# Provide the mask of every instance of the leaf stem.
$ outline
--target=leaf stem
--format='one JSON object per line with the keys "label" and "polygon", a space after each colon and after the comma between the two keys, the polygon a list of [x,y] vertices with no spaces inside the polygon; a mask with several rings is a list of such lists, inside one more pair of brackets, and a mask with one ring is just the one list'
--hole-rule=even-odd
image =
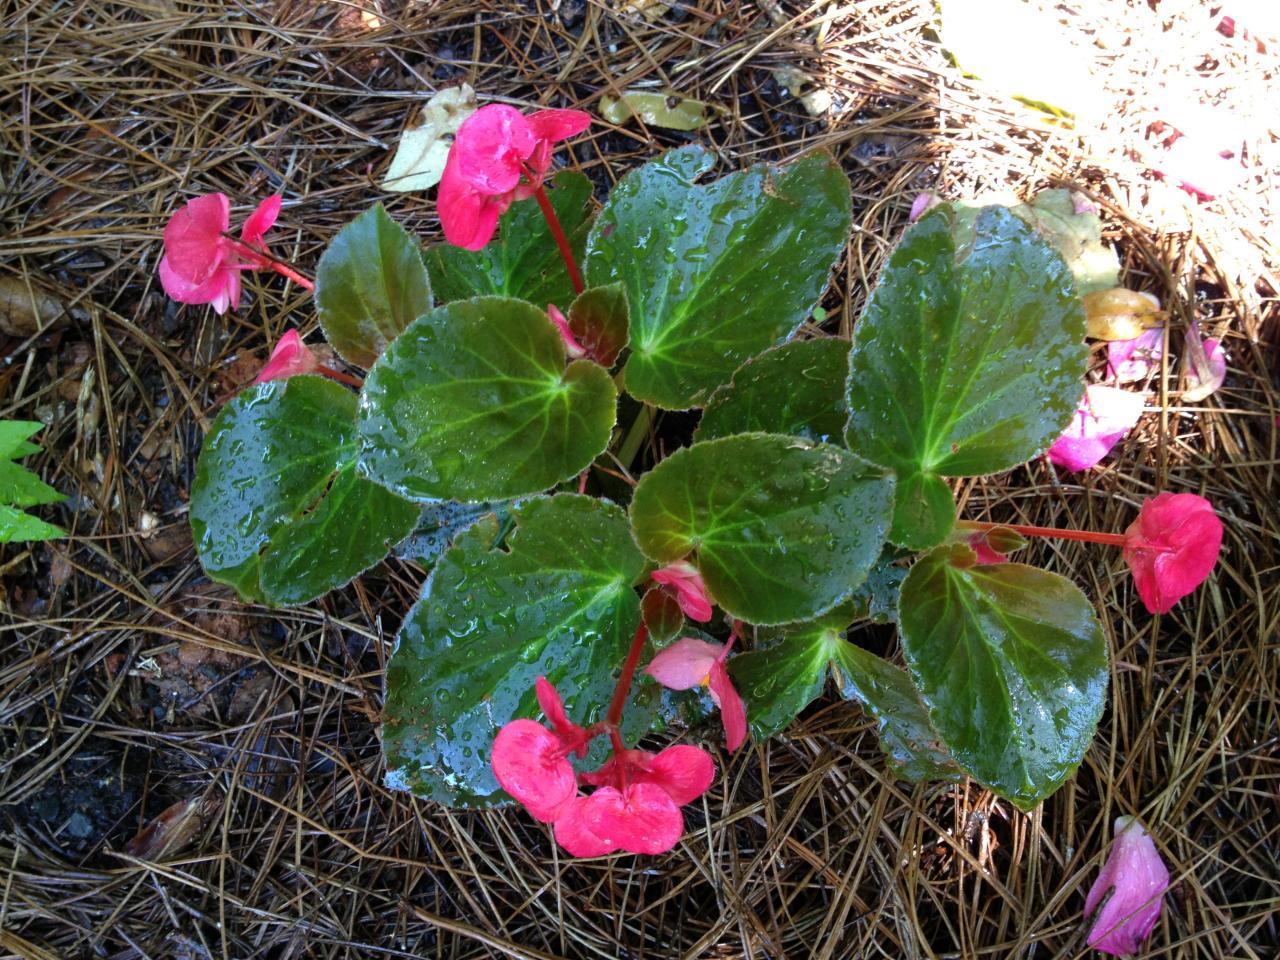
{"label": "leaf stem", "polygon": [[342,372],[321,364],[317,367],[317,371],[323,375],[331,379],[348,385],[358,389],[362,389],[364,383],[362,379],[353,375]]}
{"label": "leaf stem", "polygon": [[648,633],[647,625],[641,620],[634,636],[615,689],[604,723],[610,728],[611,738],[615,738],[614,746],[616,751],[621,749],[620,736],[616,736],[627,694],[629,692]]}
{"label": "leaf stem", "polygon": [[545,191],[540,182],[535,189],[534,196],[557,244],[576,294],[581,294],[585,289],[581,275],[575,261],[567,238]]}
{"label": "leaf stem", "polygon": [[625,468],[629,469],[637,454],[641,445],[646,437],[652,420],[653,408],[650,404],[645,403],[629,427],[620,447],[617,456],[619,461]]}
{"label": "leaf stem", "polygon": [[1002,528],[1009,529],[1024,535],[1095,543],[1122,548],[1128,545],[1125,535],[1116,534],[1003,523],[961,520],[955,525],[960,528],[987,531]]}

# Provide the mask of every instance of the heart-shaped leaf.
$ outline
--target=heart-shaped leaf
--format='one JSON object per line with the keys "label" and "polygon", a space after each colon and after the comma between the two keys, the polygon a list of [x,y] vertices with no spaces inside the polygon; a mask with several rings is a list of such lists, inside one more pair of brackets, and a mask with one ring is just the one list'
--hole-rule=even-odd
{"label": "heart-shaped leaf", "polygon": [[627,391],[635,397],[672,410],[698,405],[748,358],[796,332],[828,283],[830,270],[843,249],[850,229],[851,209],[848,179],[828,153],[816,153],[784,166],[758,165],[700,187],[692,181],[711,166],[711,155],[695,145],[675,150],[629,174],[616,186],[589,234],[585,272],[592,286],[622,281],[630,307],[631,353],[625,369]]}
{"label": "heart-shaped leaf", "polygon": [[564,697],[568,717],[584,726],[600,718],[607,706],[615,677],[639,622],[639,599],[632,585],[645,567],[620,508],[594,498],[562,494],[535,498],[514,507],[515,529],[503,545],[495,518],[485,518],[462,534],[437,564],[419,600],[406,619],[387,669],[387,692],[382,737],[390,785],[450,805],[479,805],[504,799],[490,769],[490,748],[500,726],[517,717],[542,718],[533,694],[536,677],[544,674]]}
{"label": "heart-shaped leaf", "polygon": [[331,346],[348,361],[368,369],[391,341],[414,320],[432,308],[432,291],[417,243],[378,205],[348,223],[338,234],[322,256],[317,268],[315,300],[323,331]]}
{"label": "heart-shaped leaf", "polygon": [[620,283],[603,287],[596,287],[586,290],[573,301],[568,314],[568,322],[571,332],[586,352],[587,357],[607,368],[611,368],[629,340],[628,305]]}
{"label": "heart-shaped leaf", "polygon": [[942,541],[954,522],[954,503],[940,477],[982,475],[1009,468],[1046,450],[1075,410],[1085,369],[1084,318],[1069,269],[1049,243],[1004,207],[986,207],[977,217],[972,243],[958,248],[953,233],[955,211],[943,204],[912,225],[893,254],[858,328],[851,358],[848,398],[850,416],[846,437],[851,450],[899,473],[899,494],[893,535],[895,542],[920,550]]}
{"label": "heart-shaped leaf", "polygon": [[777,624],[812,618],[850,595],[881,552],[892,511],[892,477],[838,447],[772,434],[742,434],[694,445],[674,453],[646,475],[637,486],[631,508],[632,524],[638,546],[654,561],[665,564],[691,556],[714,600],[730,615],[754,624]]}
{"label": "heart-shaped leaf", "polygon": [[977,565],[974,551],[963,543],[936,548],[917,562],[902,585],[899,618],[904,655],[936,730],[954,758],[978,780],[1026,810],[1054,792],[1076,768],[1089,744],[1104,705],[1108,676],[1105,640],[1091,603],[1074,584],[1057,574],[1020,564]]}
{"label": "heart-shaped leaf", "polygon": [[[423,254],[437,299],[442,303],[480,296],[502,296],[527,300],[544,309],[550,303],[564,309],[574,298],[573,287],[555,241],[536,201],[532,199],[514,203],[500,219],[497,236],[479,251],[470,251],[445,243],[430,245]],[[548,180],[548,197],[570,243],[576,262],[581,262],[590,221],[592,184],[584,174],[564,170]]]}
{"label": "heart-shaped leaf", "polygon": [[747,432],[766,432],[798,436],[811,441],[841,444],[848,411],[845,394],[850,348],[849,341],[828,338],[791,342],[765,351],[739,367],[729,383],[717,389],[709,399],[695,436],[695,440],[706,440]]}
{"label": "heart-shaped leaf", "polygon": [[420,508],[356,474],[356,396],[336,383],[319,377],[302,375],[249,388],[227,404],[214,421],[199,458],[189,511],[199,558],[210,577],[234,587],[242,598],[277,605],[303,603],[342,585],[387,555],[388,545],[401,539],[412,529]]}
{"label": "heart-shaped leaf", "polygon": [[416,321],[388,350],[370,372],[365,384],[359,422],[362,467],[374,480],[409,498],[474,501],[510,498],[542,491],[581,472],[606,448],[615,419],[616,390],[606,369],[583,359],[566,365],[563,339],[547,315],[527,302],[497,297],[483,297],[444,305]]}

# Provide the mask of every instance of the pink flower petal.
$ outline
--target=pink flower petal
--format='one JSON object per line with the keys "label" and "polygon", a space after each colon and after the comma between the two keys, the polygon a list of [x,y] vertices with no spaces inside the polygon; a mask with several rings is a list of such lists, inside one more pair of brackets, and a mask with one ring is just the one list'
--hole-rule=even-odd
{"label": "pink flower petal", "polygon": [[689,745],[676,745],[665,749],[650,760],[648,770],[634,772],[633,777],[635,782],[650,782],[665,790],[677,806],[682,806],[698,798],[711,786],[715,776],[715,764],[710,754],[701,748]]}
{"label": "pink flower petal", "polygon": [[514,189],[520,181],[523,164],[535,149],[537,139],[527,118],[514,108],[498,103],[482,107],[465,120],[458,129],[449,159],[456,162],[457,174],[464,183],[482,194],[493,195],[505,194]]}
{"label": "pink flower petal", "polygon": [[980,531],[968,537],[968,543],[975,551],[977,565],[1006,563],[1008,559],[1006,555],[996,551],[989,545],[985,532]]}
{"label": "pink flower petal", "polygon": [[717,661],[710,670],[710,694],[719,707],[726,736],[726,748],[732,753],[744,742],[747,732],[747,717],[744,703],[734,687],[723,662]]}
{"label": "pink flower petal", "polygon": [[672,849],[683,833],[683,819],[678,805],[664,789],[654,783],[633,783],[623,792],[608,786],[597,789],[583,807],[583,816],[589,830],[603,842],[632,853],[655,854]]}
{"label": "pink flower petal", "polygon": [[1091,917],[1110,889],[1114,892],[1101,911],[1087,938],[1089,945],[1104,953],[1123,956],[1135,953],[1154,927],[1161,913],[1163,897],[1169,886],[1169,873],[1153,842],[1140,823],[1130,817],[1119,817],[1115,822],[1115,839],[1110,855],[1085,900],[1085,918]]}
{"label": "pink flower petal", "polygon": [[614,852],[618,849],[617,845],[603,840],[593,832],[587,822],[586,810],[590,797],[576,796],[563,807],[554,821],[554,835],[558,844],[574,857],[590,857],[606,855]]}
{"label": "pink flower petal", "polygon": [[655,582],[673,589],[677,600],[682,610],[688,618],[697,622],[706,622],[711,619],[712,607],[704,582],[695,566],[685,561],[679,561],[654,571],[651,576]]}
{"label": "pink flower petal", "polygon": [[572,766],[561,754],[562,742],[559,736],[532,720],[521,718],[503,725],[494,742],[491,757],[491,765],[498,782],[506,792],[524,805],[535,818],[547,822],[553,821],[561,806],[577,794],[577,781]]}
{"label": "pink flower petal", "polygon": [[319,363],[312,351],[303,343],[297,330],[291,328],[280,338],[263,368],[252,382],[258,384],[279,379],[286,379],[296,375],[313,373],[318,369]]}
{"label": "pink flower petal", "polygon": [[568,321],[560,310],[553,304],[548,304],[547,311],[548,315],[557,328],[564,342],[567,356],[573,359],[577,359],[586,355],[586,350],[577,340],[571,330]]}
{"label": "pink flower petal", "polygon": [[194,198],[182,206],[171,218],[164,230],[164,249],[170,272],[193,286],[202,284],[211,278],[229,257],[232,247],[223,235],[229,227],[230,207],[229,200],[224,194],[216,193]]}
{"label": "pink flower petal", "polygon": [[1132,571],[1139,594],[1150,613],[1167,613],[1181,598],[1195,591],[1213,570],[1219,556],[1223,534],[1222,524],[1211,504],[1202,497],[1192,494],[1174,494],[1165,492],[1143,502],[1137,520],[1125,531],[1126,543],[1122,554]]}
{"label": "pink flower petal", "polygon": [[1210,338],[1203,341],[1203,347],[1208,364],[1209,372],[1208,378],[1202,382],[1196,367],[1188,355],[1186,365],[1186,374],[1187,388],[1182,395],[1182,400],[1186,402],[1199,402],[1218,390],[1224,382],[1227,370],[1226,359],[1220,343],[1217,339]]}
{"label": "pink flower petal", "polygon": [[661,684],[669,689],[684,690],[699,686],[708,680],[712,668],[724,645],[704,641],[696,638],[686,637],[659,652],[644,670]]}
{"label": "pink flower petal", "polygon": [[590,126],[592,119],[590,114],[583,111],[564,109],[547,109],[532,113],[526,118],[529,128],[538,140],[554,143],[567,139],[584,131]]}
{"label": "pink flower petal", "polygon": [[478,191],[460,177],[456,152],[451,150],[440,182],[437,203],[438,213],[446,240],[453,245],[474,251],[482,249],[489,241],[496,230],[499,217],[511,203],[510,197],[487,195]]}
{"label": "pink flower petal", "polygon": [[570,749],[580,757],[585,757],[591,741],[591,737],[586,729],[568,719],[561,699],[555,687],[542,676],[538,676],[535,686],[535,693],[540,706],[562,743],[562,749]]}
{"label": "pink flower petal", "polygon": [[922,192],[915,197],[911,206],[909,216],[909,222],[913,223],[917,220],[926,212],[941,202],[934,194],[927,192]]}
{"label": "pink flower petal", "polygon": [[1107,386],[1091,385],[1086,388],[1085,397],[1068,427],[1048,451],[1049,460],[1072,471],[1086,470],[1100,462],[1140,419],[1144,403],[1142,395]]}
{"label": "pink flower petal", "polygon": [[241,231],[241,238],[245,243],[255,246],[261,243],[264,233],[273,226],[277,220],[282,206],[282,196],[277,194],[268,197],[261,201],[253,212],[245,222]]}
{"label": "pink flower petal", "polygon": [[1134,339],[1108,342],[1108,375],[1118,383],[1124,383],[1144,380],[1159,368],[1163,355],[1164,331],[1162,327],[1155,327],[1145,331]]}

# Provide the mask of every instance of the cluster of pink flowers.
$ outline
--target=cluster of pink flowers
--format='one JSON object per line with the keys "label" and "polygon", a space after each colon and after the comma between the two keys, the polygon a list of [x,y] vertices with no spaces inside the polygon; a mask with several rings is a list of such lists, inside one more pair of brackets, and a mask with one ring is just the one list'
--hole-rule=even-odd
{"label": "cluster of pink flowers", "polygon": [[240,272],[244,270],[270,269],[275,268],[262,238],[278,217],[282,202],[281,195],[273,195],[263,200],[244,223],[239,242],[226,235],[230,226],[230,202],[224,194],[216,193],[191,199],[172,216],[164,231],[164,255],[158,267],[163,288],[173,300],[187,304],[210,304],[219,315],[236,308],[240,299]]}
{"label": "cluster of pink flowers", "polygon": [[478,109],[459,128],[439,185],[438,212],[447,241],[468,250],[483,249],[495,232],[498,219],[514,202],[535,195],[551,166],[552,145],[586,130],[592,120],[589,114],[575,110],[540,110],[526,116],[510,106],[491,104]]}

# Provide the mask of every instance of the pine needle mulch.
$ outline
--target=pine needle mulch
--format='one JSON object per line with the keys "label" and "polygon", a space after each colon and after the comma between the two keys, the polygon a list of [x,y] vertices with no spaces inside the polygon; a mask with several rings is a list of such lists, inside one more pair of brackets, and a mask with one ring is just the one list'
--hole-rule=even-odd
{"label": "pine needle mulch", "polygon": [[[26,958],[715,957],[1084,957],[1082,904],[1119,814],[1145,820],[1176,879],[1147,955],[1212,960],[1274,957],[1280,944],[1280,794],[1277,318],[1274,97],[1277,51],[1220,35],[1201,3],[1083,3],[1062,11],[1106,73],[1110,108],[1073,128],[965,80],[942,56],[923,5],[905,0],[865,3],[685,2],[651,22],[596,1],[302,2],[204,4],[187,0],[13,2],[0,10],[0,278],[53,301],[39,325],[4,333],[0,417],[45,420],[44,453],[28,461],[72,499],[48,512],[72,537],[0,553],[0,955]],[[251,278],[246,306],[228,318],[166,302],[155,278],[161,226],[183,197],[221,189],[241,211],[271,190],[287,198],[272,249],[307,269],[343,222],[379,199],[424,239],[439,236],[431,200],[378,189],[392,146],[415,108],[433,89],[463,81],[511,103],[595,108],[599,95],[642,84],[703,98],[724,109],[697,137],[718,147],[728,167],[824,147],[838,155],[854,182],[856,229],[826,304],[831,329],[847,335],[918,190],[954,197],[1072,183],[1099,201],[1130,286],[1155,292],[1172,310],[1175,340],[1192,317],[1228,347],[1227,386],[1203,404],[1181,405],[1178,365],[1157,376],[1142,426],[1100,470],[1060,475],[1043,463],[958,487],[969,517],[1122,530],[1142,497],[1159,490],[1200,492],[1220,507],[1228,532],[1218,575],[1166,617],[1142,613],[1120,558],[1100,549],[1044,545],[1027,557],[1073,576],[1100,605],[1113,655],[1113,693],[1096,742],[1073,781],[1030,816],[973,785],[910,786],[887,774],[871,725],[856,707],[830,698],[814,706],[791,733],[722,760],[723,777],[688,817],[691,832],[669,856],[568,862],[523,812],[452,812],[385,789],[376,733],[383,663],[424,573],[394,562],[318,602],[287,612],[245,606],[204,578],[191,547],[185,508],[201,437],[220,401],[247,381],[283,329],[316,329],[308,297],[274,277]],[[1152,94],[1177,80],[1206,102],[1253,113],[1235,190],[1203,205],[1150,173]],[[600,124],[571,160],[603,186],[684,134]],[[803,70],[833,96],[830,114],[813,118],[772,73],[781,66]],[[856,639],[892,653],[888,626]],[[137,834],[162,813],[168,830]]]}

